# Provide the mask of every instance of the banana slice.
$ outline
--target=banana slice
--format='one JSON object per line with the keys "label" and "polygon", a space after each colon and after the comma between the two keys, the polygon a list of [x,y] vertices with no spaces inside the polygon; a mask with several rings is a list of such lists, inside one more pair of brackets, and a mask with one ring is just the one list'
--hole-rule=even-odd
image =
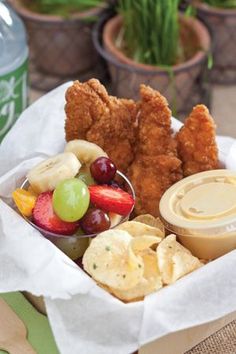
{"label": "banana slice", "polygon": [[54,190],[59,182],[63,181],[63,180],[75,177],[79,170],[81,165],[77,158],[73,153],[69,152],[65,152],[52,157],[44,161],[37,165],[28,173],[27,177],[31,186],[36,193],[41,193]]}
{"label": "banana slice", "polygon": [[75,154],[79,161],[83,164],[89,164],[89,165],[99,157],[108,157],[108,156],[104,150],[97,145],[93,143],[84,140],[76,139],[78,140],[73,140],[67,143],[65,148],[65,152],[71,152]]}

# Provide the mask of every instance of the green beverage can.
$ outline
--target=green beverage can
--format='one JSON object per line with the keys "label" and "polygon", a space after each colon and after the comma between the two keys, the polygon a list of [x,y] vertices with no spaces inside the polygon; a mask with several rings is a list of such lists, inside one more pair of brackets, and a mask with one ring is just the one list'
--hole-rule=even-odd
{"label": "green beverage can", "polygon": [[23,110],[27,107],[28,99],[28,48],[26,39],[26,35],[23,23],[13,10],[7,5],[5,1],[0,0],[0,142],[11,128]]}

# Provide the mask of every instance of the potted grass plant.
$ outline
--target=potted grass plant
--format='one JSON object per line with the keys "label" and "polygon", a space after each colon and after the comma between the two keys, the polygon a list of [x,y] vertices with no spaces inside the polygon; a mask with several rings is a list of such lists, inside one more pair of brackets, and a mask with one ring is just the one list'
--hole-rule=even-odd
{"label": "potted grass plant", "polygon": [[236,83],[236,65],[235,61],[236,53],[236,0],[208,0],[196,1],[196,0],[192,2],[197,11],[198,17],[207,25],[212,37],[212,44],[213,66],[211,73],[211,80],[216,83],[227,84],[231,84]]}
{"label": "potted grass plant", "polygon": [[[206,62],[207,55],[210,45],[210,37],[206,28],[198,20],[179,14],[178,7],[180,1],[176,0],[155,1],[151,0],[118,0],[118,15],[111,18],[102,25],[98,24],[95,29],[93,38],[97,49],[103,57],[107,60],[112,80],[114,94],[122,97],[137,98],[140,83],[145,83],[160,91],[166,96],[174,110],[178,112],[187,111],[188,105],[193,103],[192,99],[196,92],[196,84]],[[102,30],[102,44],[97,34]],[[197,97],[196,102],[200,102],[201,98]]]}
{"label": "potted grass plant", "polygon": [[97,58],[92,42],[91,33],[91,29],[93,24],[106,5],[104,1],[100,0],[33,0],[9,0],[9,2],[22,18],[24,21],[27,29],[29,40],[30,50],[33,62],[38,70],[49,75],[55,75],[60,77],[73,75],[88,70],[95,65]]}

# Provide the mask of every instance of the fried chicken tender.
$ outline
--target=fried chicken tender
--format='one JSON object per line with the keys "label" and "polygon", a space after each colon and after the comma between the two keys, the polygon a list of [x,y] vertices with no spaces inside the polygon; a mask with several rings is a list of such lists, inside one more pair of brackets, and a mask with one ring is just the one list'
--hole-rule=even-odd
{"label": "fried chicken tender", "polygon": [[65,125],[66,139],[68,141],[75,139],[83,139],[97,144],[104,150],[122,172],[126,172],[128,167],[134,159],[133,147],[135,143],[136,135],[136,121],[138,106],[133,100],[119,99],[109,96],[104,86],[96,79],[92,79],[84,83],[77,81],[66,91],[66,102],[65,111],[67,116]]}
{"label": "fried chicken tender", "polygon": [[140,90],[141,100],[139,120],[138,138],[137,151],[140,154],[150,156],[154,156],[162,154],[177,156],[177,145],[176,140],[172,138],[171,121],[171,110],[169,109],[167,100],[157,91],[148,86],[140,85]]}
{"label": "fried chicken tender", "polygon": [[139,124],[135,159],[128,172],[129,177],[133,185],[136,195],[135,213],[138,215],[148,213],[154,216],[159,216],[159,202],[164,192],[174,183],[182,178],[181,162],[177,156],[177,145],[176,140],[172,137],[171,124],[171,112],[169,108],[166,99],[158,92],[145,85],[140,85],[141,100],[139,118]]}
{"label": "fried chicken tender", "polygon": [[92,79],[84,83],[77,81],[67,90],[65,111],[67,116],[65,126],[66,140],[83,139],[95,143],[105,150],[121,172],[127,173],[133,185],[136,195],[135,211],[137,215],[149,213],[155,216],[159,216],[159,201],[166,190],[173,184],[183,177],[202,171],[219,168],[218,153],[216,142],[214,122],[207,108],[203,105],[197,105],[186,120],[184,125],[174,138],[171,129],[171,113],[167,101],[160,93],[145,85],[140,86],[140,102],[109,96],[104,86],[97,79]]}
{"label": "fried chicken tender", "polygon": [[184,125],[176,135],[178,144],[178,152],[183,164],[183,171],[185,177],[202,171],[210,170],[219,168],[218,151],[216,141],[215,124],[207,108],[203,105],[196,105],[193,109],[190,115],[185,121]]}
{"label": "fried chicken tender", "polygon": [[177,157],[169,155],[159,155],[155,156],[139,156],[131,166],[129,173],[130,178],[136,193],[135,212],[137,215],[150,214],[154,216],[159,216],[159,204],[161,197],[170,186],[182,178],[181,161]]}

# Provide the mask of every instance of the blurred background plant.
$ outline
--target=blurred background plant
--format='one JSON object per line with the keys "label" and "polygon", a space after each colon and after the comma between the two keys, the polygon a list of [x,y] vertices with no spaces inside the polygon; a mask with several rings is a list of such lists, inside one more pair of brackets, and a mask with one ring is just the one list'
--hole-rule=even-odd
{"label": "blurred background plant", "polygon": [[134,0],[120,0],[118,3],[118,11],[121,15],[123,19],[123,26],[116,43],[126,54],[137,62],[153,65],[172,65],[180,61],[183,53],[180,45],[179,34],[178,7],[180,0],[162,0],[158,1]]}
{"label": "blurred background plant", "polygon": [[178,113],[179,117],[189,111],[189,105],[194,105],[200,101],[208,104],[210,96],[206,92],[207,83],[205,79],[207,54],[210,46],[210,37],[205,27],[198,20],[179,12],[180,0],[119,0],[117,4],[118,15],[110,14],[95,25],[93,38],[95,46],[99,53],[107,62],[111,80],[112,93],[117,96],[138,99],[140,82],[146,84],[161,92],[168,100],[172,111]]}
{"label": "blurred background plant", "polygon": [[231,85],[236,83],[236,65],[235,61],[236,51],[236,0],[192,0],[191,3],[196,10],[197,17],[207,26],[212,38],[212,54],[213,64],[210,76],[211,81],[218,84],[222,84]]}
{"label": "blurred background plant", "polygon": [[35,1],[24,0],[25,6],[27,6],[30,10],[44,14],[51,14],[66,17],[76,12],[86,11],[87,10],[91,8],[98,7],[104,7],[104,1],[100,0],[69,0],[71,1],[65,0],[33,0]]}
{"label": "blurred background plant", "polygon": [[221,8],[226,8],[224,9],[230,8],[228,9],[232,8],[236,8],[236,0],[203,0],[203,2],[209,4],[211,6]]}

